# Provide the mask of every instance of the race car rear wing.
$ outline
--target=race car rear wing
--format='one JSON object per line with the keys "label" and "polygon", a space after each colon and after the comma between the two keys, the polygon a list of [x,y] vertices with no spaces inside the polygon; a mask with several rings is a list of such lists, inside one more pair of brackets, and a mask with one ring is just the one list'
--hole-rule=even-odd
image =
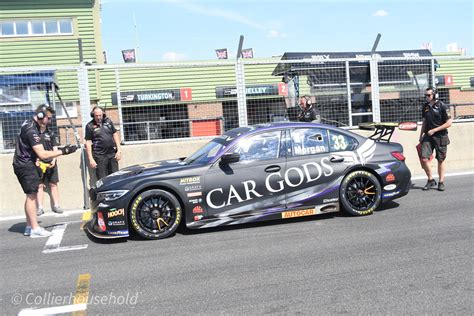
{"label": "race car rear wing", "polygon": [[397,126],[400,130],[404,130],[417,131],[417,122],[411,122],[395,123],[391,122],[379,123],[369,122],[367,123],[360,123],[358,127],[362,130],[374,130],[374,132],[369,138],[375,141],[384,142],[389,143],[395,129]]}

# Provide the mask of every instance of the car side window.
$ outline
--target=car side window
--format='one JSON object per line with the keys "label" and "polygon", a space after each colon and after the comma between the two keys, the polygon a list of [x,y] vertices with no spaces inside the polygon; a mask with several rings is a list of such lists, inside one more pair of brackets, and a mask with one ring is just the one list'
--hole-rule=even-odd
{"label": "car side window", "polygon": [[353,138],[349,136],[330,130],[329,133],[329,138],[330,148],[331,152],[340,151],[349,151],[354,149],[357,145],[357,141]]}
{"label": "car side window", "polygon": [[312,155],[313,154],[326,153],[329,151],[329,146],[327,130],[320,128],[302,128],[300,129],[295,129],[291,131],[292,148],[292,152],[294,156]]}
{"label": "car side window", "polygon": [[262,160],[275,159],[279,157],[280,150],[281,136],[281,131],[274,131],[270,132],[262,133],[250,136],[240,140],[232,152],[239,153],[240,157],[240,162],[248,162],[258,160]]}

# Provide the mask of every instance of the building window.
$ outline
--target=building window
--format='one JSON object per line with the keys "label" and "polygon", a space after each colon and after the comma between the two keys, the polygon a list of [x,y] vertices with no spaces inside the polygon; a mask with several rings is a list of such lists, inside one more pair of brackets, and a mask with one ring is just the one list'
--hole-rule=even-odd
{"label": "building window", "polygon": [[30,87],[21,85],[19,86],[15,85],[11,86],[9,85],[7,86],[0,86],[0,105],[11,105],[26,104],[30,103],[31,98],[30,93]]}
{"label": "building window", "polygon": [[53,19],[41,20],[37,19],[33,20],[0,21],[0,37],[15,37],[38,36],[42,36],[73,35],[73,18],[63,18],[57,19],[51,18]]}
{"label": "building window", "polygon": [[[77,112],[77,106],[76,102],[64,102],[67,112],[69,115],[69,117],[73,118],[77,117],[78,113]],[[67,115],[62,106],[60,102],[56,102],[55,104],[56,118],[60,119],[65,118],[67,118]]]}

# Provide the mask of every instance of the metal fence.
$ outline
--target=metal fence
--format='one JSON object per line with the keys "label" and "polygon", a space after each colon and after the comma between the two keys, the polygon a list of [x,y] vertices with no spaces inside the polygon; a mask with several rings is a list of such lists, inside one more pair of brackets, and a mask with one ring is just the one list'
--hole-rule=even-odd
{"label": "metal fence", "polygon": [[[420,121],[424,90],[437,83],[436,67],[441,57],[382,58],[376,55],[342,59],[256,60],[245,60],[167,64],[103,65],[64,67],[0,68],[0,152],[10,151],[14,148],[15,138],[23,121],[32,115],[37,105],[44,103],[52,104],[57,110],[54,126],[62,144],[74,142],[72,124],[81,131],[90,119],[90,109],[98,104],[106,109],[107,116],[119,127],[122,140],[125,144],[142,142],[173,141],[195,137],[212,137],[239,126],[281,121],[294,121],[299,111],[298,96],[307,95],[319,110],[323,123],[343,127],[357,126],[361,122],[400,121]],[[465,119],[473,119],[474,104],[470,102],[457,103],[451,96],[450,87],[439,85],[441,100],[449,104],[454,104],[456,116]],[[66,119],[63,104],[72,120]],[[472,63],[472,58],[463,58]],[[458,56],[449,59],[463,59]]]}

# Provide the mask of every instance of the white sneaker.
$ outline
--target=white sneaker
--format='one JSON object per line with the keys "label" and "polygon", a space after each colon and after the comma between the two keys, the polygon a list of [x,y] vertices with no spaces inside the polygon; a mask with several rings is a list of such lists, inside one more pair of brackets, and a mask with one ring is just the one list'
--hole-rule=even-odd
{"label": "white sneaker", "polygon": [[24,236],[30,236],[31,234],[31,226],[26,226],[24,232]]}
{"label": "white sneaker", "polygon": [[38,229],[32,229],[30,234],[30,238],[37,238],[48,237],[52,236],[52,233],[48,231],[41,227],[36,228]]}

